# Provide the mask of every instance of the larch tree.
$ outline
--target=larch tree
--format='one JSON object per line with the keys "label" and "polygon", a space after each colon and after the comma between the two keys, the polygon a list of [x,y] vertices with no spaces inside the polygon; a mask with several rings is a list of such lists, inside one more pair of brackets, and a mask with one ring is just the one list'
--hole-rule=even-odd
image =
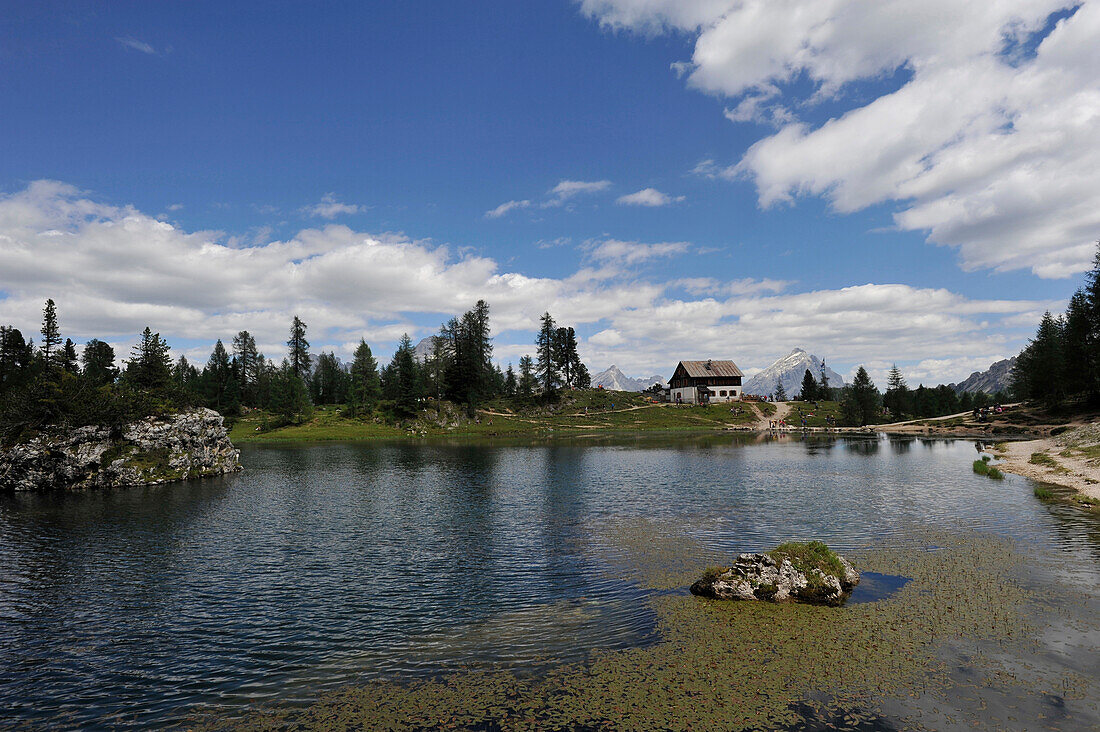
{"label": "larch tree", "polygon": [[556,332],[554,320],[549,312],[545,312],[541,318],[541,326],[536,339],[536,360],[535,373],[543,394],[546,398],[552,396],[559,386],[561,378],[556,359]]}
{"label": "larch tree", "polygon": [[310,344],[306,338],[307,325],[295,314],[293,320],[289,338],[287,342],[288,350],[288,360],[292,373],[300,379],[305,379],[309,375],[312,363],[309,351]]}
{"label": "larch tree", "polygon": [[52,299],[47,299],[43,311],[43,319],[40,331],[43,337],[41,349],[45,363],[47,367],[56,365],[59,360],[62,346],[55,303]]}

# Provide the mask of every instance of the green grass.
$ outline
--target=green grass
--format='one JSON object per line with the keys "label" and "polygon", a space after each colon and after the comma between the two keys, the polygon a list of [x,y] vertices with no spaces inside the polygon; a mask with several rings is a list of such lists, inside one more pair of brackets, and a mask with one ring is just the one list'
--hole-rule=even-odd
{"label": "green grass", "polygon": [[1032,464],[1055,468],[1060,467],[1056,460],[1048,454],[1041,452],[1036,452],[1031,454],[1029,461]]}
{"label": "green grass", "polygon": [[240,419],[233,426],[229,436],[235,443],[288,441],[301,442],[351,441],[416,437],[577,436],[653,431],[709,431],[753,427],[761,417],[765,419],[776,413],[772,403],[741,403],[700,406],[656,404],[643,394],[600,390],[584,390],[565,393],[558,402],[515,412],[505,400],[489,401],[472,419],[453,404],[428,402],[417,418],[398,424],[391,424],[379,416],[350,418],[340,406],[319,406],[303,424],[269,428],[275,421],[271,415],[255,412]]}
{"label": "green grass", "polygon": [[1033,493],[1035,497],[1041,500],[1053,500],[1055,496],[1054,492],[1042,485],[1036,485],[1033,490]]}
{"label": "green grass", "polygon": [[1003,472],[999,469],[990,465],[988,456],[985,456],[981,459],[975,460],[973,464],[973,470],[976,474],[983,475],[996,480],[1001,480],[1005,477]]}
{"label": "green grass", "polygon": [[[802,427],[801,416],[806,416],[805,427],[830,427],[828,419],[832,417],[832,426],[844,424],[839,402],[831,401],[817,402],[816,408],[814,402],[789,402],[791,410],[788,414],[787,421],[790,426],[797,428]],[[799,409],[804,413],[800,416]]]}
{"label": "green grass", "polygon": [[1100,500],[1089,496],[1088,496],[1078,494],[1073,497],[1075,501],[1093,508],[1100,508]]}
{"label": "green grass", "polygon": [[809,572],[813,569],[817,569],[827,574],[840,577],[844,577],[844,568],[837,554],[821,541],[810,541],[808,542],[788,542],[781,544],[772,551],[767,554],[781,564],[784,559],[790,561],[795,569],[804,574],[812,581],[815,576]]}

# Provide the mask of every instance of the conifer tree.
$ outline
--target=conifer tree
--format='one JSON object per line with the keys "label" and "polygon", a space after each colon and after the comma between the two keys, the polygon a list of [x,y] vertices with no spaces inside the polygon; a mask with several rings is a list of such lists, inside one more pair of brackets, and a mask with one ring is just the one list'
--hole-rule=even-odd
{"label": "conifer tree", "polygon": [[390,364],[387,375],[392,385],[392,390],[395,413],[400,417],[406,418],[414,416],[418,412],[420,394],[420,381],[417,362],[414,356],[414,349],[407,332],[402,338]]}
{"label": "conifer tree", "polygon": [[82,354],[83,372],[85,379],[95,386],[101,386],[112,383],[117,379],[119,371],[115,366],[115,352],[110,345],[97,339],[92,339],[86,343]]}
{"label": "conifer tree", "polygon": [[541,318],[541,326],[536,341],[536,367],[535,374],[544,397],[551,397],[555,392],[560,384],[561,379],[556,358],[556,332],[554,320],[547,311]]}
{"label": "conifer tree", "polygon": [[78,358],[75,345],[70,338],[66,338],[65,342],[59,353],[59,366],[67,372],[74,374],[79,373],[79,369]]}
{"label": "conifer tree", "polygon": [[1048,311],[1044,314],[1035,337],[1018,357],[1014,373],[1014,389],[1020,398],[1039,400],[1051,405],[1056,404],[1065,397],[1064,376],[1066,366],[1063,345],[1063,323]]}
{"label": "conifer tree", "polygon": [[138,344],[133,347],[126,369],[126,380],[136,387],[153,391],[163,390],[170,383],[172,364],[167,343],[161,338],[159,333],[154,333],[147,326],[142,333]]}
{"label": "conifer tree", "polygon": [[849,424],[863,426],[872,422],[877,414],[879,402],[879,394],[865,369],[862,365],[858,368],[852,384],[845,391],[844,399],[841,406],[845,416]]}
{"label": "conifer tree", "polygon": [[221,412],[230,406],[232,393],[235,389],[230,385],[234,378],[233,367],[228,352],[219,338],[213,349],[203,373],[203,378],[206,402],[209,407]]}
{"label": "conifer tree", "polygon": [[517,383],[516,375],[511,362],[509,362],[505,373],[504,386],[504,395],[510,398],[514,397],[516,395]]}
{"label": "conifer tree", "polygon": [[812,401],[818,399],[818,385],[809,369],[806,369],[803,378],[799,398],[803,401]]}
{"label": "conifer tree", "polygon": [[520,372],[517,384],[517,397],[524,402],[530,402],[534,395],[537,384],[533,362],[530,355],[523,355],[519,362],[519,366]]}
{"label": "conifer tree", "polygon": [[896,417],[910,413],[912,409],[910,393],[901,370],[894,363],[888,375],[886,394],[883,399],[884,406]]}
{"label": "conifer tree", "polygon": [[307,325],[295,314],[293,320],[289,338],[287,342],[288,350],[288,360],[293,374],[303,380],[309,376],[312,364],[312,360],[309,351],[310,344],[306,338]]}
{"label": "conifer tree", "polygon": [[350,372],[351,381],[348,398],[349,408],[353,415],[363,411],[368,411],[374,407],[381,395],[381,386],[376,362],[368,345],[363,338],[356,349]]}
{"label": "conifer tree", "polygon": [[22,333],[16,328],[12,326],[0,326],[0,394],[18,384],[23,383],[30,378],[34,361],[33,346],[23,338]]}
{"label": "conifer tree", "polygon": [[258,351],[254,337],[246,330],[241,330],[233,339],[232,344],[234,357],[238,363],[240,388],[243,400],[247,403],[254,406],[256,401],[256,391],[259,378],[259,373],[263,364],[263,356]]}
{"label": "conifer tree", "polygon": [[47,299],[43,311],[43,320],[40,332],[43,337],[41,349],[46,367],[58,365],[62,343],[58,323],[55,302],[51,299]]}
{"label": "conifer tree", "polygon": [[787,396],[783,385],[781,379],[777,377],[773,396],[776,402],[783,402],[787,401]]}

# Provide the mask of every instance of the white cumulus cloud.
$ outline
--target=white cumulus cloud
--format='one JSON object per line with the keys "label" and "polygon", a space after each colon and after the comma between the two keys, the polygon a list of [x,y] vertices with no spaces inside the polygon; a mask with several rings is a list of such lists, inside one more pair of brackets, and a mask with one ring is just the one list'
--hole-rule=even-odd
{"label": "white cumulus cloud", "polygon": [[318,217],[330,220],[334,219],[338,216],[343,215],[359,213],[364,208],[357,204],[349,204],[340,202],[335,198],[335,194],[330,192],[324,195],[319,203],[302,208],[302,212],[314,217]]}
{"label": "white cumulus cloud", "polygon": [[659,207],[682,201],[686,198],[683,196],[672,197],[654,188],[645,188],[634,193],[621,196],[615,202],[621,205],[625,205],[651,207]]}
{"label": "white cumulus cloud", "polygon": [[[726,115],[736,121],[767,121],[780,127],[725,168],[707,160],[695,170],[707,176],[745,177],[755,182],[762,206],[795,202],[800,195],[822,196],[843,213],[886,202],[896,206],[895,224],[901,229],[926,232],[930,242],[957,248],[963,268],[1028,269],[1041,277],[1064,277],[1087,269],[1100,228],[1100,43],[1100,0],[998,0],[991,2],[883,0],[581,0],[582,11],[607,26],[651,33],[673,30],[695,35],[695,47],[685,76],[692,88],[734,100]],[[794,119],[790,109],[808,109],[824,99],[838,99],[851,108],[817,127]],[[844,96],[853,83],[895,77],[899,82],[876,95]],[[813,83],[811,94],[796,92],[801,78]],[[1066,15],[1049,26],[1054,13]]]}
{"label": "white cumulus cloud", "polygon": [[[638,242],[607,238],[586,243],[574,273],[550,278],[504,268],[494,259],[400,236],[365,233],[337,224],[303,229],[286,240],[258,239],[242,244],[217,232],[189,231],[131,207],[104,203],[65,183],[38,180],[19,192],[0,196],[0,323],[14,325],[30,336],[37,331],[45,298],[56,300],[63,334],[80,343],[94,336],[124,346],[147,324],[193,360],[203,361],[215,339],[226,341],[242,328],[252,332],[268,357],[282,358],[289,321],[296,313],[308,323],[314,350],[334,350],[346,358],[360,337],[365,337],[382,359],[402,331],[419,338],[435,331],[439,323],[483,298],[491,305],[497,358],[506,361],[532,351],[533,332],[543,311],[578,329],[584,361],[598,370],[613,362],[633,374],[664,373],[682,357],[731,357],[745,369],[761,368],[795,346],[807,347],[837,367],[871,361],[919,365],[928,382],[964,379],[973,364],[1018,351],[1045,309],[1063,310],[1065,302],[971,299],[946,290],[877,283],[809,292],[794,292],[790,283],[774,280],[704,278],[660,281],[659,262],[696,251],[688,242]],[[638,275],[633,265],[657,263],[647,276]]]}

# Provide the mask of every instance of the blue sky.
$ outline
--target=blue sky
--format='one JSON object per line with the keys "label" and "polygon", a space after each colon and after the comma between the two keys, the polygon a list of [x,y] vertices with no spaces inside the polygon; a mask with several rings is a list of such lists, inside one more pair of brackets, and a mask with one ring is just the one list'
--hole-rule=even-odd
{"label": "blue sky", "polygon": [[810,3],[805,27],[786,20],[795,4],[713,0],[562,0],[558,2],[392,3],[5,3],[0,24],[0,320],[34,332],[43,299],[57,299],[66,336],[107,338],[123,348],[146,323],[168,335],[176,350],[203,361],[213,341],[247,327],[277,359],[290,314],[303,312],[314,345],[345,356],[361,335],[387,355],[403,330],[419,339],[481,296],[492,305],[502,363],[530,350],[531,327],[545,308],[582,335],[582,355],[595,371],[614,362],[630,374],[669,371],[678,357],[732,357],[751,372],[799,345],[829,357],[843,374],[866,362],[878,374],[896,360],[918,381],[951,381],[1020,349],[1043,308],[1060,307],[1087,270],[1100,225],[1100,140],[1095,3],[1021,1],[987,12],[947,4],[924,14],[897,3]]}

